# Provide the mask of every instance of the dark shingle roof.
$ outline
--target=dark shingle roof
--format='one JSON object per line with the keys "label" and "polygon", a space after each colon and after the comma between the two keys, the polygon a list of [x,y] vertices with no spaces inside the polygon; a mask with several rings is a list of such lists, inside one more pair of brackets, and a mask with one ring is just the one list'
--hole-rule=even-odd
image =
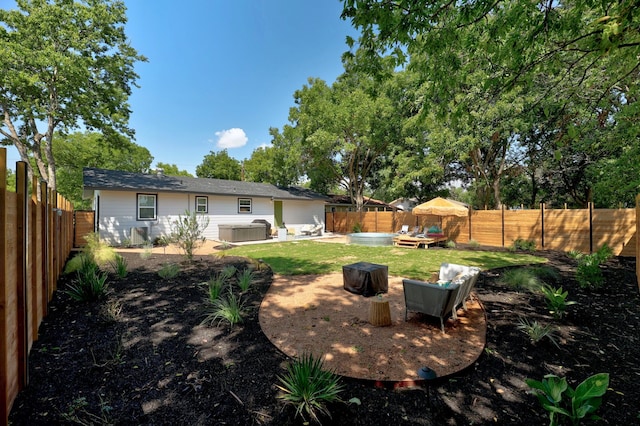
{"label": "dark shingle roof", "polygon": [[325,196],[301,187],[279,187],[269,184],[250,182],[215,179],[182,177],[153,174],[146,174],[91,168],[83,168],[83,182],[85,190],[98,190],[102,189],[117,190],[171,192],[185,192],[199,194],[209,194],[259,197],[272,197],[276,199],[309,200],[327,200]]}

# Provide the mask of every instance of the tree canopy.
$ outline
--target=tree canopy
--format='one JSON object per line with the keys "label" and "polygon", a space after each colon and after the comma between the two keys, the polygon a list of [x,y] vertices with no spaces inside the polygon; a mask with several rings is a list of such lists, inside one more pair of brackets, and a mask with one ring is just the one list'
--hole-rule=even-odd
{"label": "tree canopy", "polygon": [[0,114],[2,118],[0,133],[4,138],[3,143],[14,145],[32,175],[34,163],[40,177],[48,182],[50,188],[57,189],[55,160],[52,147],[55,131],[65,133],[72,129],[99,130],[107,139],[118,140],[117,133],[133,137],[133,130],[128,127],[129,107],[127,100],[138,77],[134,71],[134,63],[146,60],[130,45],[124,30],[126,18],[124,1],[118,0],[16,0],[17,9],[0,10]]}
{"label": "tree canopy", "polygon": [[172,176],[178,176],[193,177],[193,175],[185,170],[180,170],[177,165],[160,162],[156,162],[156,168],[162,170],[165,175]]}
{"label": "tree canopy", "polygon": [[149,171],[153,158],[148,149],[134,143],[126,137],[121,135],[117,136],[119,140],[112,144],[101,134],[94,132],[88,132],[82,133],[77,132],[67,135],[56,135],[53,144],[53,154],[57,160],[58,192],[71,201],[76,209],[82,209],[91,208],[87,201],[82,198],[83,178],[83,167],[92,167],[140,173],[145,173]]}
{"label": "tree canopy", "polygon": [[229,180],[241,180],[242,168],[240,162],[234,158],[230,157],[227,150],[226,149],[216,152],[212,151],[203,158],[203,162],[196,167],[196,175],[200,178],[213,178]]}

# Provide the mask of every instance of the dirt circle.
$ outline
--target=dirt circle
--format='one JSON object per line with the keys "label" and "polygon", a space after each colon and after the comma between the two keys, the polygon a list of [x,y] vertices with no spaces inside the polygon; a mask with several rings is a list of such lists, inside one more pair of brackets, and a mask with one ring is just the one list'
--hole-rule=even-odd
{"label": "dirt circle", "polygon": [[455,373],[473,364],[481,354],[485,345],[486,325],[484,311],[475,299],[467,305],[467,311],[459,310],[457,320],[450,319],[445,323],[446,335],[441,332],[438,319],[411,312],[405,322],[405,307],[401,278],[389,276],[389,292],[382,297],[389,302],[392,322],[391,326],[375,327],[368,322],[369,311],[373,298],[365,298],[343,290],[342,274],[325,275],[283,276],[277,274],[261,305],[259,316],[261,328],[272,343],[287,355],[294,357],[307,353],[323,357],[326,366],[341,375],[354,378],[386,382],[403,382],[420,380],[416,371],[426,366],[434,370],[439,378]]}

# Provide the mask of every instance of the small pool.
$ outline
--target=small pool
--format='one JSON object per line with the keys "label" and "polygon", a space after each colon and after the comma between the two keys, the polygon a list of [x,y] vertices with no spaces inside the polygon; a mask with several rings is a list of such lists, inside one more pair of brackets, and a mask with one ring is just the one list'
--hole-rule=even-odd
{"label": "small pool", "polygon": [[361,232],[363,233],[353,233],[347,234],[347,244],[353,244],[371,246],[386,246],[393,245],[393,238],[397,234],[389,233]]}

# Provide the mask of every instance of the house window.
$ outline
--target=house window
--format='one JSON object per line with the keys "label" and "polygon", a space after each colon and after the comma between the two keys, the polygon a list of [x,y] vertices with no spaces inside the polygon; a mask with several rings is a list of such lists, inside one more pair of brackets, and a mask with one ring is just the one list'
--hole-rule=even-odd
{"label": "house window", "polygon": [[157,220],[157,196],[154,194],[137,194],[137,220]]}
{"label": "house window", "polygon": [[239,198],[238,201],[238,212],[241,213],[251,213],[252,211],[252,199],[248,198]]}
{"label": "house window", "polygon": [[196,196],[195,199],[195,211],[198,213],[208,213],[208,197],[204,196]]}

